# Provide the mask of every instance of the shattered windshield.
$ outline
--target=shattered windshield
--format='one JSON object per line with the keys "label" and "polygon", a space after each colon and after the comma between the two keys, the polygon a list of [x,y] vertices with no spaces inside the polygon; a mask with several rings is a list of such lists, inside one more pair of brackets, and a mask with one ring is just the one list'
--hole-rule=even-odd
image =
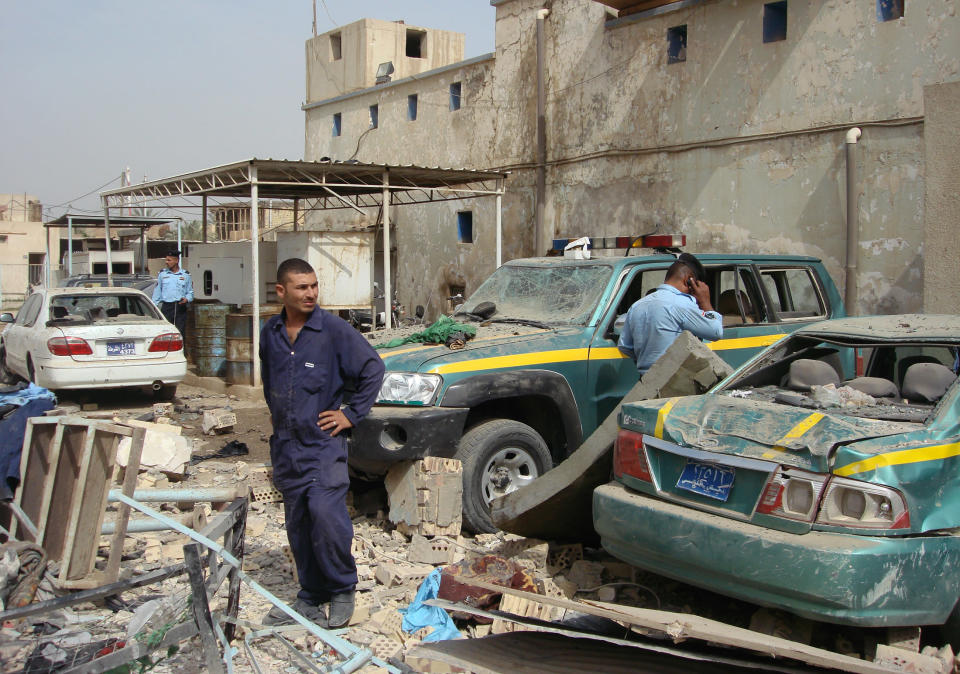
{"label": "shattered windshield", "polygon": [[58,295],[51,298],[48,319],[51,323],[93,323],[107,321],[112,322],[138,320],[155,320],[159,317],[152,304],[145,298],[135,294],[108,294]]}
{"label": "shattered windshield", "polygon": [[488,301],[494,303],[497,311],[488,318],[495,321],[499,319],[520,319],[540,322],[552,325],[584,325],[595,310],[612,273],[610,265],[577,265],[533,266],[508,265],[498,268],[468,299],[458,313],[473,313],[477,306]]}
{"label": "shattered windshield", "polygon": [[777,344],[721,390],[726,395],[836,413],[858,417],[894,421],[929,422],[938,403],[957,382],[960,369],[960,349],[954,344],[919,343],[848,343],[795,335]]}

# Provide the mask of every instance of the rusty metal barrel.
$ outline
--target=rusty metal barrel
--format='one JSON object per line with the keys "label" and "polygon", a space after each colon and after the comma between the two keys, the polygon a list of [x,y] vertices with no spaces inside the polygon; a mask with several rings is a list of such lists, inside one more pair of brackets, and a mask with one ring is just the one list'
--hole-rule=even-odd
{"label": "rusty metal barrel", "polygon": [[226,365],[227,348],[226,337],[226,319],[231,306],[215,301],[204,301],[196,300],[191,305],[191,310],[188,315],[187,343],[188,353],[191,361],[195,366],[197,376],[223,376]]}
{"label": "rusty metal barrel", "polygon": [[[227,383],[252,385],[252,359],[258,357],[257,350],[251,342],[253,321],[252,311],[244,311],[237,313],[231,313],[226,318],[226,352],[225,377]],[[260,328],[262,332],[265,323],[270,317],[280,312],[280,305],[263,305],[260,309]],[[248,308],[245,304],[244,309]]]}

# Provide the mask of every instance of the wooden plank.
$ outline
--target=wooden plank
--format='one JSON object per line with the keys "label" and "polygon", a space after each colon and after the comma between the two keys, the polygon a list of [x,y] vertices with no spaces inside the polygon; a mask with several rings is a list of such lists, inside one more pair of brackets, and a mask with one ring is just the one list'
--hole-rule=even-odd
{"label": "wooden plank", "polygon": [[689,638],[695,638],[777,656],[791,658],[814,665],[861,673],[881,673],[889,670],[867,661],[803,644],[737,627],[696,615],[641,608],[591,601],[574,601],[515,590],[472,578],[469,583],[478,587],[516,596],[545,604],[599,616],[625,623],[663,632],[677,641]]}
{"label": "wooden plank", "polygon": [[86,531],[86,538],[82,535],[87,528],[87,520],[96,517],[96,513],[91,510],[92,494],[96,494],[103,481],[100,457],[103,449],[98,446],[98,435],[96,426],[87,426],[85,434],[79,472],[75,478],[76,482],[69,515],[69,523],[64,540],[64,552],[61,559],[60,581],[75,580],[84,576],[93,568],[94,558],[88,552],[91,542],[95,547],[99,540],[99,529]]}
{"label": "wooden plank", "polygon": [[184,545],[184,556],[192,591],[192,601],[191,605],[194,618],[199,633],[207,671],[216,674],[221,674],[224,670],[210,612],[200,556],[200,546],[197,542]]}
{"label": "wooden plank", "polygon": [[[49,504],[44,513],[42,523],[37,523],[43,545],[50,559],[62,561],[67,550],[65,543],[70,524],[77,505],[74,501],[81,487],[79,482],[87,433],[87,426],[63,423],[59,427],[62,431],[59,447],[59,458],[52,479],[48,478],[44,488],[50,493],[50,498],[44,500]],[[63,578],[65,565],[62,565],[61,578]]]}
{"label": "wooden plank", "polygon": [[[115,531],[112,537],[105,574],[112,583],[119,575],[124,540],[130,515],[130,506],[122,502],[118,508]],[[142,428],[132,429],[132,440],[121,493],[132,498],[136,486],[146,431]],[[116,442],[112,454],[114,465],[116,461],[116,454],[119,443],[119,436],[115,434]],[[105,512],[109,489],[103,496],[103,504],[101,510],[101,525],[102,523],[102,513]]]}
{"label": "wooden plank", "polygon": [[[22,479],[15,501],[38,529],[42,531],[41,521],[46,522],[46,514],[52,494],[52,477],[56,470],[62,438],[62,428],[59,424],[39,423],[39,419],[28,419],[25,439],[21,454],[20,474]],[[33,537],[20,535],[19,529],[16,525],[11,531],[22,540],[40,542]]]}

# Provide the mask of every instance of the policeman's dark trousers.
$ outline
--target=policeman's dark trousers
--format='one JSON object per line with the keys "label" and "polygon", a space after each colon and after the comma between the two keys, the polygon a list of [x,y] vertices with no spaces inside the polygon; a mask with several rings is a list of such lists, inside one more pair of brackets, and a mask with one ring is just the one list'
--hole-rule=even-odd
{"label": "policeman's dark trousers", "polygon": [[165,318],[177,328],[182,338],[185,336],[186,316],[188,303],[181,304],[177,302],[160,302],[160,308],[161,312]]}
{"label": "policeman's dark trousers", "polygon": [[[353,527],[345,502],[349,484],[344,461],[325,468],[322,457],[309,461],[311,466],[305,473],[308,480],[295,486],[278,485],[283,495],[287,535],[296,564],[301,589],[297,596],[312,605],[328,601],[335,594],[353,591],[357,581],[356,565],[352,553]],[[272,443],[282,452],[284,444],[296,442],[293,438],[285,439],[274,436]],[[317,476],[310,480],[310,474]]]}

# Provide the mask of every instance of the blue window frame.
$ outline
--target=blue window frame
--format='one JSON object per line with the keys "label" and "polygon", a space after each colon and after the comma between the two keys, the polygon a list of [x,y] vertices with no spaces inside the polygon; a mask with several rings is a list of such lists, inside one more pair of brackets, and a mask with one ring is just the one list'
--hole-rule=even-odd
{"label": "blue window frame", "polygon": [[455,82],[450,85],[450,101],[449,106],[451,111],[459,110],[461,107],[461,97],[462,89],[461,82]]}
{"label": "blue window frame", "polygon": [[473,224],[472,211],[459,211],[457,214],[457,230],[459,243],[473,243]]}
{"label": "blue window frame", "polygon": [[332,136],[337,137],[341,135],[342,127],[342,116],[339,112],[333,114]]}
{"label": "blue window frame", "polygon": [[408,96],[408,106],[407,117],[409,121],[414,121],[417,119],[418,109],[418,94],[412,94]]}
{"label": "blue window frame", "polygon": [[765,3],[763,9],[763,42],[766,43],[786,40],[787,34],[787,0],[781,0],[777,2]]}

